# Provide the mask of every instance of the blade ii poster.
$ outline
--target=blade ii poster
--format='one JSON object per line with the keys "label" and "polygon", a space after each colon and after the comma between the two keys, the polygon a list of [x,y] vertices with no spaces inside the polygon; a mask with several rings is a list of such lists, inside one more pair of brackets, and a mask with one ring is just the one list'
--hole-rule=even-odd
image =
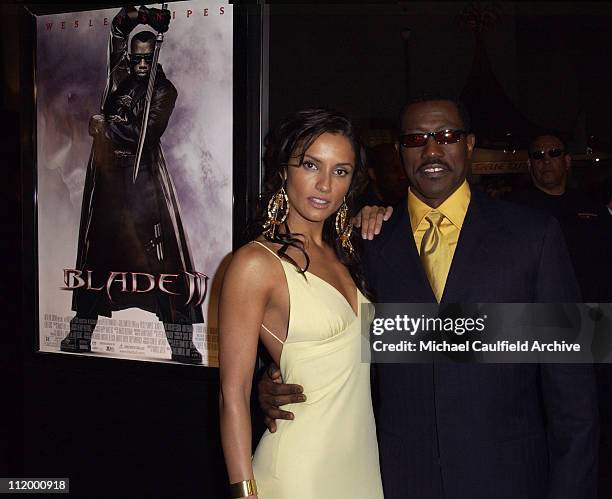
{"label": "blade ii poster", "polygon": [[225,257],[232,251],[232,9],[229,4],[204,1],[162,3],[37,17],[36,81],[39,308],[40,350],[199,365],[217,365],[215,277]]}

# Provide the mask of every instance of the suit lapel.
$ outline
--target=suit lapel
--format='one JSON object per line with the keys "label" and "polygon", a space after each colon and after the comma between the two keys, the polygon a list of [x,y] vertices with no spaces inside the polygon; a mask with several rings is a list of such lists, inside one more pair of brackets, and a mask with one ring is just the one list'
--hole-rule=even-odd
{"label": "suit lapel", "polygon": [[413,236],[407,209],[407,203],[403,202],[401,211],[397,214],[399,218],[392,228],[388,238],[381,247],[380,254],[384,263],[393,272],[394,282],[400,283],[406,292],[406,301],[423,302],[435,302],[435,297],[432,291],[420,260]]}
{"label": "suit lapel", "polygon": [[[487,252],[493,247],[500,233],[503,235],[503,224],[485,195],[473,189],[470,202],[449,272],[441,303],[459,303],[466,300],[464,290],[479,284],[469,282],[474,275],[474,271],[487,257]],[[407,203],[403,202],[402,209],[396,211],[394,223],[381,245],[379,252],[383,264],[393,277],[393,281],[402,287],[401,297],[407,302],[437,302],[422,266],[414,240],[407,210]]]}
{"label": "suit lapel", "polygon": [[495,234],[503,230],[501,221],[489,207],[484,194],[472,189],[471,199],[458,242],[450,269],[441,303],[457,303],[465,300],[463,290],[470,288],[469,280],[474,274],[473,270],[478,268],[486,257],[484,253],[495,238]]}

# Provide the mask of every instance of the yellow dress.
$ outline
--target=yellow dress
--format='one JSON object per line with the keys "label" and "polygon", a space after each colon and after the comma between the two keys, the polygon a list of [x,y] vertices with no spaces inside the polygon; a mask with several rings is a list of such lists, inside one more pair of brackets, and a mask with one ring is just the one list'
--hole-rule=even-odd
{"label": "yellow dress", "polygon": [[[254,454],[253,467],[260,499],[383,499],[377,443],[370,388],[370,364],[362,360],[362,348],[366,359],[369,351],[367,336],[361,334],[362,315],[366,313],[369,325],[373,316],[372,304],[357,290],[358,316],[339,290],[312,273],[300,274],[293,265],[279,258],[283,267],[289,291],[290,311],[287,339],[284,343],[280,360],[280,367],[284,382],[302,384],[307,402],[282,407],[294,413],[295,420],[278,420],[276,433],[265,432]],[[271,249],[262,246],[278,257]]]}

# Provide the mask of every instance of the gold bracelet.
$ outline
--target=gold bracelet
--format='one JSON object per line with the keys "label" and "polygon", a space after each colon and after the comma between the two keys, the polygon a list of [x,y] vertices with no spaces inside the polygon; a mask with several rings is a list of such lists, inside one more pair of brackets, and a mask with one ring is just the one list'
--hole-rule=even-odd
{"label": "gold bracelet", "polygon": [[257,495],[257,489],[256,482],[253,478],[249,480],[245,480],[240,482],[234,483],[229,485],[230,498],[234,499],[247,497],[253,495]]}

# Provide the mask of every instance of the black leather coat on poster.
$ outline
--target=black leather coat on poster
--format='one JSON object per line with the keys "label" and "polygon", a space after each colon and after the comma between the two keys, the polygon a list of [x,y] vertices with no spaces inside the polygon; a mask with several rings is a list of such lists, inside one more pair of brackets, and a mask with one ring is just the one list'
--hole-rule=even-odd
{"label": "black leather coat on poster", "polygon": [[[157,277],[161,274],[179,274],[178,278],[167,286],[175,295],[155,290],[144,293],[121,292],[121,284],[112,285],[112,302],[105,293],[78,288],[74,291],[72,307],[77,313],[87,316],[103,315],[109,317],[112,311],[135,307],[155,313],[164,322],[188,321],[194,323],[203,323],[202,307],[187,303],[185,272],[193,274],[194,268],[181,218],[180,209],[174,185],[168,171],[160,143],[160,139],[166,128],[177,98],[177,91],[159,65],[152,97],[146,137],[137,179],[133,183],[133,170],[145,103],[147,79],[142,82],[130,75],[126,51],[129,33],[136,26],[123,9],[113,20],[110,39],[107,87],[103,96],[101,108],[106,120],[104,129],[95,135],[87,170],[83,196],[76,268],[83,271],[93,270],[93,286],[99,287],[105,284],[111,272],[136,272],[152,274]],[[148,287],[148,281],[140,275],[139,290]]]}

